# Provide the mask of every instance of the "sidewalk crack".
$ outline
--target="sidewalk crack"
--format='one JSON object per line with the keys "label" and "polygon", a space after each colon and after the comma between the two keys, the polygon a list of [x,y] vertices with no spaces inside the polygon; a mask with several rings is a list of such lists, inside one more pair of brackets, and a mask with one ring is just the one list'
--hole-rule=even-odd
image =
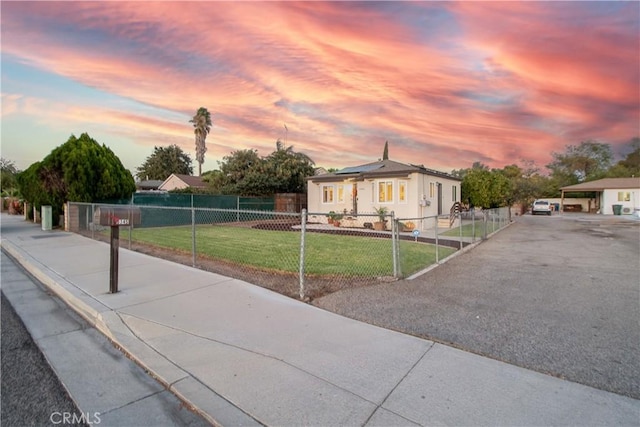
{"label": "sidewalk crack", "polygon": [[[237,345],[225,342],[190,332],[171,326],[163,324],[159,322],[147,319],[135,315],[127,314],[126,315],[170,329],[201,339],[243,351],[280,362],[292,368],[332,386],[372,404],[376,406],[376,403],[343,387],[304,369],[288,361],[282,359],[270,354],[267,354]],[[133,332],[123,319],[121,319],[130,331],[139,339],[163,357],[182,370],[189,373],[190,376],[201,382],[201,380],[191,373],[187,371],[165,355],[162,354],[150,344],[145,341]],[[419,360],[425,356],[423,355]],[[416,365],[414,364],[411,369]]]}
{"label": "sidewalk crack", "polygon": [[[372,412],[363,424],[363,427],[367,425],[375,413],[381,408],[387,410],[383,406],[391,395],[392,395],[397,388],[407,377],[414,369],[424,358],[427,354],[434,346],[436,342],[432,342],[431,344],[425,351],[421,357],[417,359],[417,360],[405,374],[389,392],[382,401]],[[403,418],[407,419],[406,417],[398,414],[392,411],[389,411]],[[419,424],[419,423],[409,419],[409,421]]]}

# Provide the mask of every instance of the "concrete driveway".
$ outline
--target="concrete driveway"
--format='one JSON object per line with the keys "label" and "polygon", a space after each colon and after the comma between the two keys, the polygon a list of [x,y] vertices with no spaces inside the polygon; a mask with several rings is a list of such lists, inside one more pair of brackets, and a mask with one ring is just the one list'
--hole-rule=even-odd
{"label": "concrete driveway", "polygon": [[532,217],[528,215],[516,219],[515,223],[469,251],[460,255],[417,279],[341,291],[316,300],[315,304],[325,309],[373,324],[451,345],[510,363],[601,389],[640,399],[640,221],[626,220],[621,217],[578,215]]}

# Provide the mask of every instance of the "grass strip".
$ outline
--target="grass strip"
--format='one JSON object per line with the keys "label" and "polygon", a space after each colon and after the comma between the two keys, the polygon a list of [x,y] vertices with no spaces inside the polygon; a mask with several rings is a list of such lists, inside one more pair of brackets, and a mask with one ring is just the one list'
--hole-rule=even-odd
{"label": "grass strip", "polygon": [[[198,225],[196,229],[196,248],[198,255],[272,271],[279,271],[295,273],[299,272],[300,232],[276,231],[221,225]],[[305,273],[312,275],[340,275],[377,277],[393,275],[392,239],[307,232],[305,239]],[[132,240],[156,246],[190,253],[192,249],[192,226],[177,226],[175,227],[141,228],[133,230]],[[435,245],[406,241],[399,241],[400,269],[403,276],[407,276],[434,263],[436,258]],[[440,246],[438,258],[443,259],[456,249]]]}

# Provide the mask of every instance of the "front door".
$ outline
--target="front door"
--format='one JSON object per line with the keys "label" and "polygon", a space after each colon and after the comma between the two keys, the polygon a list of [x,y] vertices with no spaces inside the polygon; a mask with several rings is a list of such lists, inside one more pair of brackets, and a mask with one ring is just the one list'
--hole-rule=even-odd
{"label": "front door", "polygon": [[438,215],[442,215],[442,185],[441,183],[437,183],[437,211]]}

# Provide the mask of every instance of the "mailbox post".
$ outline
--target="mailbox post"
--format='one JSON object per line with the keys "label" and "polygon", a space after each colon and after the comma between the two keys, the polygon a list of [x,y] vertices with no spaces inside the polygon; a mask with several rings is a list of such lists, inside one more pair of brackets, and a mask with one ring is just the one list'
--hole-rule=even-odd
{"label": "mailbox post", "polygon": [[119,261],[119,225],[110,225],[110,269],[109,292],[112,293],[118,293],[118,283]]}
{"label": "mailbox post", "polygon": [[119,251],[119,234],[121,226],[140,225],[140,211],[138,208],[126,207],[100,207],[96,210],[96,214],[99,218],[99,225],[110,226],[110,270],[109,293],[118,293]]}

